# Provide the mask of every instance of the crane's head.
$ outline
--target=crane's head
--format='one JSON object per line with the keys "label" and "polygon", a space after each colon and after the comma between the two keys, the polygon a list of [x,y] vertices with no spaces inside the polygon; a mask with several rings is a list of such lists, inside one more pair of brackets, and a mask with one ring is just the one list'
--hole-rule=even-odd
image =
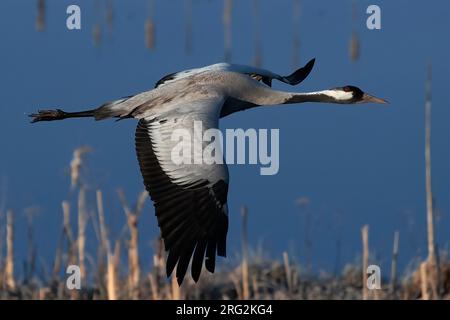
{"label": "crane's head", "polygon": [[360,88],[353,86],[348,85],[343,87],[339,87],[329,90],[328,95],[332,97],[335,101],[333,102],[346,104],[367,103],[371,102],[374,103],[381,103],[383,104],[388,103],[386,100],[370,95],[364,92]]}

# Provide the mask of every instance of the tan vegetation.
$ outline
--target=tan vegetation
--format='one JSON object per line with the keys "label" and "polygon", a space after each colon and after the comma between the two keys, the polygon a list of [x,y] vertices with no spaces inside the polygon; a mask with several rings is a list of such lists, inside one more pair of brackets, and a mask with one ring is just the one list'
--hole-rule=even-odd
{"label": "tan vegetation", "polygon": [[[440,266],[441,274],[439,286],[439,295],[435,296],[429,289],[432,272],[426,263],[422,263],[416,271],[404,277],[397,286],[387,282],[382,284],[382,289],[374,292],[362,285],[367,279],[362,267],[366,268],[370,262],[368,225],[362,228],[362,264],[348,264],[340,275],[334,276],[324,273],[315,277],[292,259],[287,252],[283,252],[279,260],[271,260],[256,252],[248,245],[247,226],[249,211],[246,207],[242,207],[242,259],[222,261],[222,267],[215,274],[203,273],[197,285],[188,277],[180,288],[175,277],[167,279],[165,275],[165,255],[161,238],[155,241],[151,268],[141,269],[140,255],[149,252],[138,248],[139,226],[138,221],[148,195],[144,192],[139,194],[134,208],[129,206],[123,191],[117,192],[125,214],[125,224],[117,239],[110,239],[105,218],[106,214],[103,202],[103,193],[99,190],[92,191],[82,184],[79,188],[77,219],[78,231],[75,239],[70,221],[71,206],[68,201],[62,201],[62,224],[60,237],[55,255],[51,276],[47,278],[37,274],[32,274],[33,281],[24,281],[15,273],[14,258],[14,242],[21,240],[14,238],[13,211],[8,212],[6,222],[6,257],[0,261],[5,261],[0,267],[0,299],[150,299],[155,300],[168,299],[415,299],[450,298],[450,263],[444,253],[440,257]],[[84,263],[82,290],[69,290],[66,286],[66,267],[72,263],[81,266],[83,261],[88,263]],[[95,248],[86,247],[86,228],[91,222],[98,236],[97,260],[93,261],[88,260]],[[90,192],[96,192],[96,215],[89,216],[86,209],[86,195]],[[394,237],[393,264],[398,254],[398,234]],[[126,251],[126,259],[121,259],[122,250]]]}

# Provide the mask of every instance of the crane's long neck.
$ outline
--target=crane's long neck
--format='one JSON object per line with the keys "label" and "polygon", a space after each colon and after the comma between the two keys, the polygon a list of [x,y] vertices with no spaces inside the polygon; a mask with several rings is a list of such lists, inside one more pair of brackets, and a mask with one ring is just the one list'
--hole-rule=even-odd
{"label": "crane's long neck", "polygon": [[337,103],[346,103],[345,100],[349,97],[335,90],[326,90],[311,92],[300,93],[279,91],[260,86],[256,88],[254,87],[250,90],[241,90],[234,95],[232,93],[226,101],[221,111],[221,117],[227,116],[236,112],[260,106],[271,106],[275,105],[292,104],[308,102]]}
{"label": "crane's long neck", "polygon": [[243,91],[243,95],[239,98],[256,106],[271,105],[291,104],[309,102],[336,103],[344,103],[351,98],[351,94],[346,92],[338,91],[330,89],[331,90],[324,90],[312,92],[298,93],[300,92],[286,92],[274,90],[263,86],[257,86],[259,87],[254,87],[250,90]]}
{"label": "crane's long neck", "polygon": [[346,97],[341,96],[338,92],[331,90],[323,90],[321,91],[310,92],[300,93],[287,93],[285,101],[279,104],[289,104],[309,102],[335,103],[342,103]]}

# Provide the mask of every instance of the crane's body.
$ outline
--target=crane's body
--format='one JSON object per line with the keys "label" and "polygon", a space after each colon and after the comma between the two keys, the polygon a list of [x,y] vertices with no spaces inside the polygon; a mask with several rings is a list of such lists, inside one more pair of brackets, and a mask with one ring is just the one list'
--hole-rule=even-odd
{"label": "crane's body", "polygon": [[219,119],[239,111],[259,106],[315,102],[350,104],[367,102],[386,103],[385,100],[368,95],[356,87],[348,86],[313,92],[303,93],[278,91],[270,88],[273,79],[292,85],[296,85],[307,77],[315,61],[311,60],[307,65],[288,76],[281,76],[266,70],[245,66],[225,64],[225,63],[170,74],[158,81],[155,89],[107,103],[95,109],[78,112],[66,112],[59,109],[53,110],[44,110],[32,115],[32,122],[57,120],[81,117],[93,117],[97,120],[112,118],[125,119],[134,118],[139,120],[135,136],[137,156],[146,188],[154,202],[156,214],[168,255],[167,262],[167,276],[171,275],[176,266],[176,275],[179,285],[183,280],[190,262],[192,276],[195,281],[199,280],[204,258],[206,269],[214,273],[216,255],[226,256],[226,238],[228,227],[228,217],[227,196],[229,181],[227,164],[213,164],[207,160],[200,164],[174,164],[170,156],[176,142],[170,139],[175,129],[183,129],[194,132],[194,121],[202,121],[202,131],[218,127]]}

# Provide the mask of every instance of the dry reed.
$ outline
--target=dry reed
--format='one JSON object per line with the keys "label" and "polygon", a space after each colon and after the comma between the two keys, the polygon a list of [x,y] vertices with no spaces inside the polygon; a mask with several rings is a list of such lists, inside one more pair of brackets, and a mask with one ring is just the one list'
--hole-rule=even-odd
{"label": "dry reed", "polygon": [[283,259],[285,271],[286,279],[286,284],[288,289],[288,293],[291,294],[292,292],[293,287],[292,282],[292,276],[291,267],[289,261],[289,257],[287,252],[283,252]]}
{"label": "dry reed", "polygon": [[430,299],[428,291],[428,283],[427,268],[427,264],[426,262],[422,262],[420,265],[420,274],[421,292],[422,300],[428,300]]}
{"label": "dry reed", "polygon": [[253,16],[254,42],[254,57],[253,62],[254,66],[258,68],[262,66],[262,51],[260,29],[261,29],[260,22],[260,1],[258,0],[253,0],[252,5]]}
{"label": "dry reed", "polygon": [[27,258],[25,266],[25,281],[30,281],[34,275],[36,263],[36,247],[34,239],[34,232],[33,217],[38,214],[38,207],[26,207],[25,211],[27,223],[26,222],[27,246]]}
{"label": "dry reed", "polygon": [[[85,251],[87,218],[87,189],[79,179],[80,163],[74,166],[78,172],[75,185],[80,187],[78,197],[78,233],[75,241],[72,234],[69,202],[63,200],[63,226],[53,265],[53,275],[49,286],[44,282],[40,287],[14,278],[14,236],[12,211],[7,211],[6,226],[6,247],[7,251],[5,269],[0,264],[0,288],[7,288],[0,295],[7,298],[19,293],[21,297],[36,299],[70,298],[75,299],[85,298],[102,299],[149,298],[157,300],[162,299],[197,299],[202,298],[243,299],[312,298],[324,297],[341,298],[370,298],[367,286],[367,267],[369,263],[369,230],[367,225],[362,228],[363,256],[363,291],[360,287],[360,272],[354,273],[354,280],[350,274],[343,279],[338,278],[326,279],[324,283],[320,278],[302,281],[299,280],[299,269],[289,261],[289,255],[284,251],[282,264],[271,262],[269,267],[262,257],[253,258],[250,275],[248,234],[247,230],[248,210],[245,206],[241,208],[242,226],[242,260],[239,267],[230,272],[218,272],[213,276],[204,275],[199,283],[193,287],[191,279],[185,279],[185,284],[179,288],[175,276],[168,282],[165,277],[165,258],[163,242],[160,237],[154,250],[153,267],[144,278],[139,262],[138,233],[138,217],[142,211],[147,194],[143,191],[139,196],[135,207],[130,209],[122,191],[119,195],[126,218],[124,230],[129,232],[129,238],[127,242],[128,260],[128,274],[119,273],[121,265],[121,235],[116,241],[113,252],[107,232],[102,192],[97,189],[96,196],[98,219],[98,225],[94,224],[97,219],[91,219],[99,242],[99,252],[105,253],[98,256],[97,264],[100,265],[106,256],[106,273],[102,273],[99,267],[99,275],[93,283],[83,282],[83,291],[66,290],[64,278],[60,278],[60,271],[63,264],[79,264],[83,269],[83,279],[87,279],[87,273],[95,263]],[[422,299],[430,299],[439,297],[438,292],[433,290],[433,281],[439,281],[427,261],[422,263],[417,273],[418,281],[412,292],[422,292]],[[391,284],[392,290],[374,293],[374,298],[397,297],[415,297],[408,293],[405,285],[395,286],[399,236],[397,231],[394,236]],[[28,237],[29,249],[34,238],[29,217]],[[302,207],[308,207],[309,198],[301,198],[296,201]],[[443,294],[449,295],[448,285],[442,282]],[[450,270],[449,263],[443,258],[444,270]],[[64,239],[67,243],[67,253],[64,252]],[[29,257],[27,263],[32,264]],[[89,267],[86,271],[86,261]]]}
{"label": "dry reed", "polygon": [[298,68],[300,61],[300,15],[301,9],[300,4],[300,0],[294,0],[293,3],[293,28],[292,59],[292,64],[293,68]]}
{"label": "dry reed", "polygon": [[11,290],[15,290],[16,286],[14,275],[14,218],[12,210],[7,211],[6,237],[7,253],[6,259],[5,274],[5,282],[7,289]]}
{"label": "dry reed", "polygon": [[37,3],[37,10],[36,25],[35,23],[36,30],[40,32],[44,30],[45,28],[45,13],[46,9],[45,0],[38,0]]}
{"label": "dry reed", "polygon": [[74,240],[70,221],[70,206],[69,202],[65,201],[62,202],[63,216],[63,226],[64,234],[66,237],[68,245],[68,258],[69,264],[75,264],[76,262],[75,246],[76,244]]}
{"label": "dry reed", "polygon": [[362,260],[362,291],[363,289],[362,296],[363,300],[365,300],[369,299],[369,293],[367,285],[368,276],[367,275],[367,271],[369,264],[369,225],[364,225],[361,230],[362,240],[363,253]]}
{"label": "dry reed", "polygon": [[106,24],[108,28],[109,32],[111,32],[113,27],[114,17],[114,11],[113,2],[112,0],[108,0],[106,6],[106,12],[105,16],[106,20]]}
{"label": "dry reed", "polygon": [[223,19],[224,33],[224,58],[225,62],[230,62],[231,60],[232,35],[232,16],[233,0],[225,0],[224,5]]}
{"label": "dry reed", "polygon": [[397,265],[399,246],[399,231],[395,231],[394,235],[393,248],[392,256],[391,271],[391,277],[390,288],[391,292],[395,292],[396,285],[397,279]]}
{"label": "dry reed", "polygon": [[356,0],[353,0],[352,5],[352,17],[353,31],[352,31],[349,43],[349,53],[350,59],[353,63],[354,62],[358,60],[360,55],[360,43],[358,35],[355,29],[355,26],[357,22],[357,15]]}
{"label": "dry reed", "polygon": [[431,64],[429,64],[427,78],[425,86],[425,149],[426,183],[427,230],[428,257],[427,262],[428,265],[426,269],[430,274],[428,277],[433,299],[437,299],[439,294],[438,290],[439,276],[439,267],[435,250],[436,242],[435,244],[433,198],[432,189],[431,164],[431,116],[432,96],[431,89],[432,73]]}
{"label": "dry reed", "polygon": [[181,289],[179,285],[178,286],[177,278],[174,276],[172,276],[171,281],[171,299],[174,300],[180,300],[181,298]]}
{"label": "dry reed", "polygon": [[148,275],[149,279],[151,294],[151,299],[154,300],[159,300],[159,293],[157,281],[155,278],[154,274],[151,273]]}
{"label": "dry reed", "polygon": [[83,147],[76,148],[73,153],[73,157],[71,161],[70,166],[71,185],[72,189],[80,185],[80,180],[81,170],[84,163],[84,156],[92,150],[89,146],[81,146]]}
{"label": "dry reed", "polygon": [[135,210],[131,211],[128,205],[123,191],[119,189],[118,194],[120,199],[126,216],[128,228],[129,228],[130,238],[128,245],[129,276],[129,283],[130,295],[132,299],[139,299],[139,292],[140,268],[139,262],[138,239],[138,219],[142,211],[145,201],[147,198],[147,191],[142,191],[138,198]]}
{"label": "dry reed", "polygon": [[81,277],[82,281],[85,281],[86,277],[85,256],[86,234],[87,219],[86,198],[86,191],[84,187],[79,188],[78,201],[78,235],[77,239],[78,249],[78,264],[80,268]]}
{"label": "dry reed", "polygon": [[155,25],[153,20],[154,10],[154,0],[149,0],[149,6],[148,4],[149,10],[149,15],[146,20],[145,25],[145,43],[147,48],[152,50],[155,46]]}
{"label": "dry reed", "polygon": [[103,202],[103,198],[101,190],[97,190],[96,195],[97,208],[98,214],[100,234],[100,245],[102,252],[106,252],[107,264],[106,280],[105,278],[106,284],[107,298],[110,300],[117,300],[117,271],[116,267],[118,263],[120,251],[120,245],[118,241],[116,244],[114,253],[111,252],[111,247],[107,232],[106,224],[105,219]]}

